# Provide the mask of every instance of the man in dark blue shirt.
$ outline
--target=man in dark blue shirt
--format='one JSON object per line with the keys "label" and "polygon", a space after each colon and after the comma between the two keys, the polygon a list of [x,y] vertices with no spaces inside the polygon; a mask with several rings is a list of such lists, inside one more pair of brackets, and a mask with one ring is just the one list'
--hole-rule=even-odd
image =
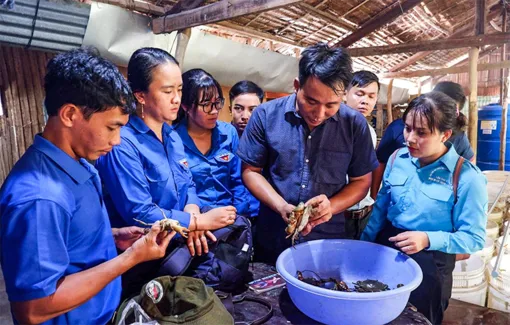
{"label": "man in dark blue shirt", "polygon": [[[371,172],[378,165],[366,120],[360,113],[342,104],[344,92],[352,77],[351,57],[341,48],[333,49],[324,44],[318,44],[305,49],[299,63],[299,76],[294,83],[296,94],[262,104],[255,110],[241,139],[238,154],[243,161],[243,182],[261,203],[258,219],[255,252],[258,259],[273,263],[281,252],[291,245],[284,230],[288,221],[288,215],[301,201],[316,208],[302,234],[305,240],[328,238],[343,238],[345,234],[343,211],[365,197],[371,182]],[[350,176],[346,186],[346,175]]]}
{"label": "man in dark blue shirt", "polygon": [[[102,198],[101,184],[97,171],[87,160],[94,160],[108,152],[120,142],[120,128],[128,121],[128,114],[134,111],[133,96],[124,78],[113,64],[87,51],[78,50],[57,55],[48,64],[45,80],[45,105],[49,118],[43,133],[36,136],[33,143],[13,168],[0,190],[0,207],[1,261],[7,292],[15,322],[22,324],[107,324],[119,303],[121,292],[120,275],[138,263],[163,257],[172,235],[161,233],[158,224],[144,237],[142,228],[134,227],[115,229],[111,228]],[[117,257],[117,249],[125,251]]]}

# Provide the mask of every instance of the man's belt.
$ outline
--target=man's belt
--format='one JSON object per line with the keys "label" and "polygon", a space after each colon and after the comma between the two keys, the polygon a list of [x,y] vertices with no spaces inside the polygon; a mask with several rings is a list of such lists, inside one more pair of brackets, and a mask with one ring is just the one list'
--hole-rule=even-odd
{"label": "man's belt", "polygon": [[344,211],[344,214],[345,218],[356,219],[362,219],[369,215],[372,210],[373,205],[369,205],[361,209],[355,210],[348,210]]}

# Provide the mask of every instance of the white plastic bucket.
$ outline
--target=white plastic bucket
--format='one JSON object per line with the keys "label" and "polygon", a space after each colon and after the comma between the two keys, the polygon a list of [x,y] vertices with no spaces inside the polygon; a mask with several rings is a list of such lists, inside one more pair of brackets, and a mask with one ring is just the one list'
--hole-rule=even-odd
{"label": "white plastic bucket", "polygon": [[498,238],[499,234],[499,226],[497,222],[490,220],[487,223],[486,232],[486,236],[494,240],[495,240]]}
{"label": "white plastic bucket", "polygon": [[470,288],[452,288],[452,293],[451,298],[469,303],[475,304],[481,306],[485,306],[487,295],[487,291],[488,285],[486,281],[483,281],[480,285]]}
{"label": "white plastic bucket", "polygon": [[[508,255],[510,254],[510,236],[507,236],[507,238],[504,248],[503,254]],[[496,251],[496,255],[499,254],[500,249],[503,242],[503,236],[500,236],[497,240],[495,245]]]}
{"label": "white plastic bucket", "polygon": [[505,312],[510,313],[510,296],[505,294],[494,288],[491,283],[488,288],[488,294],[487,307]]}
{"label": "white plastic bucket", "polygon": [[467,288],[472,289],[481,285],[485,280],[485,264],[484,260],[480,257],[476,255],[472,255],[466,260],[458,261],[455,263],[455,267],[452,274],[453,278],[453,288]]}
{"label": "white plastic bucket", "polygon": [[489,263],[489,262],[494,254],[495,250],[495,243],[493,239],[488,237],[486,237],[485,241],[485,245],[483,249],[473,254],[480,257],[481,257],[485,264]]}

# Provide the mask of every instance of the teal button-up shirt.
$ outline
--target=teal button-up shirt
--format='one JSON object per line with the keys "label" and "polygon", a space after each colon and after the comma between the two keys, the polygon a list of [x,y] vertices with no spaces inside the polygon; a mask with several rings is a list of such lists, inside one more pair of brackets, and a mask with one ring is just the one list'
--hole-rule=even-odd
{"label": "teal button-up shirt", "polygon": [[377,235],[383,228],[388,220],[396,227],[405,230],[422,231],[428,234],[430,245],[427,250],[436,250],[451,254],[462,253],[473,253],[483,248],[485,240],[485,231],[487,220],[486,214],[488,199],[485,177],[478,168],[466,160],[461,168],[457,193],[457,201],[454,205],[453,188],[452,184],[454,171],[459,156],[452,146],[448,144],[449,148],[447,153],[431,164],[421,167],[417,159],[411,156],[407,148],[400,149],[394,162],[387,164],[383,179],[383,186],[379,193],[369,222],[362,235],[361,240],[375,241]]}

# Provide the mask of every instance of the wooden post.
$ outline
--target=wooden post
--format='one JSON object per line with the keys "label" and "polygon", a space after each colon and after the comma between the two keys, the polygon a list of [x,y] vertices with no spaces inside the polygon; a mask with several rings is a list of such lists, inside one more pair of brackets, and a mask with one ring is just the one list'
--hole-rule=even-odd
{"label": "wooden post", "polygon": [[418,97],[421,96],[422,90],[422,84],[419,80],[417,83],[418,83],[418,95],[417,95]]}
{"label": "wooden post", "polygon": [[177,34],[177,43],[175,55],[176,60],[178,61],[181,67],[183,66],[185,53],[191,34],[191,28],[187,28],[183,30],[180,30]]}
{"label": "wooden post", "polygon": [[380,104],[376,106],[376,133],[377,137],[382,137],[383,133],[384,126],[384,122],[383,105],[380,105]]}
{"label": "wooden post", "polygon": [[472,148],[475,153],[477,152],[477,134],[478,122],[477,99],[477,90],[478,78],[477,65],[479,54],[479,48],[471,48],[469,51],[469,75],[470,91],[469,102],[468,135],[469,140]]}
{"label": "wooden post", "polygon": [[391,79],[388,85],[387,96],[387,108],[386,106],[387,113],[387,121],[388,125],[393,121],[392,114],[392,93],[393,83],[394,79]]}
{"label": "wooden post", "polygon": [[506,144],[507,122],[508,106],[510,102],[510,77],[508,77],[504,84],[504,92],[502,104],[501,128],[500,133],[500,146],[499,169],[501,170],[505,170]]}

